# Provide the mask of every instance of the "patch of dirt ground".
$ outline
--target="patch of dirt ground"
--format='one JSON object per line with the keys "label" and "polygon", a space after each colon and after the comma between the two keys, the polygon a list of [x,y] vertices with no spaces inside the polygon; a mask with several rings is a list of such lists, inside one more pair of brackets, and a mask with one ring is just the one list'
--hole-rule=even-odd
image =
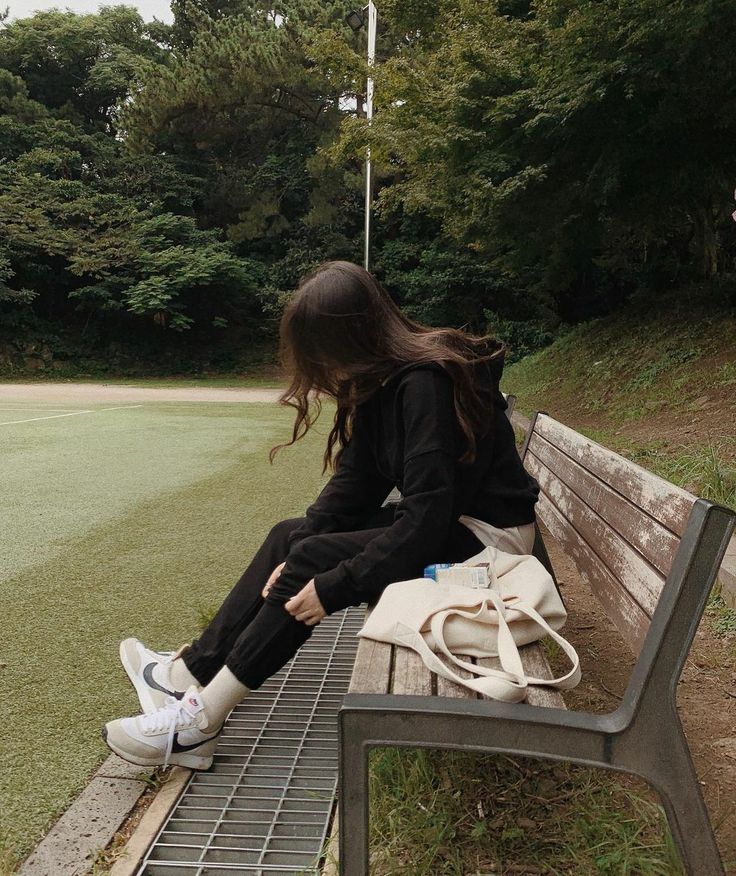
{"label": "patch of dirt ground", "polygon": [[[706,617],[699,628],[678,688],[678,709],[686,734],[720,850],[729,874],[736,874],[736,702],[736,667],[727,653],[736,634],[720,638],[715,636]],[[582,680],[577,688],[564,694],[568,709],[601,713],[614,711],[623,695],[635,660],[570,560],[546,532],[545,540],[569,614],[564,633],[577,649],[581,660]]]}

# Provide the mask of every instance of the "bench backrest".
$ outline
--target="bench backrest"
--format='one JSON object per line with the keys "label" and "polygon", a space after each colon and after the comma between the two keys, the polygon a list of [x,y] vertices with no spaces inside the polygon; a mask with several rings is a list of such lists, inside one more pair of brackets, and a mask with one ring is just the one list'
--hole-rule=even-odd
{"label": "bench backrest", "polygon": [[532,421],[523,452],[524,465],[540,484],[538,515],[553,537],[561,543],[633,652],[639,654],[650,626],[650,622],[688,523],[696,497],[543,414],[538,414]]}

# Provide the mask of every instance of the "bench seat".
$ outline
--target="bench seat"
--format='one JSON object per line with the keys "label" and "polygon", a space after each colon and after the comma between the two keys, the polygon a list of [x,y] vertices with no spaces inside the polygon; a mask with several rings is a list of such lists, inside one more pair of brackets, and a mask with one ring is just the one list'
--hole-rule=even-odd
{"label": "bench seat", "polygon": [[[428,669],[415,651],[405,648],[362,638],[359,644],[349,692],[355,694],[391,694],[417,696],[432,696],[475,699],[488,699],[447,679],[437,676]],[[542,644],[534,643],[520,649],[523,664],[528,673],[543,678],[553,678]],[[548,688],[530,687],[527,700],[528,704],[546,707],[565,708],[564,701],[559,691]],[[477,661],[482,665],[492,668],[500,668],[497,659],[491,659]],[[464,673],[460,667],[453,667],[458,674]],[[463,657],[470,662],[475,662],[476,658]]]}

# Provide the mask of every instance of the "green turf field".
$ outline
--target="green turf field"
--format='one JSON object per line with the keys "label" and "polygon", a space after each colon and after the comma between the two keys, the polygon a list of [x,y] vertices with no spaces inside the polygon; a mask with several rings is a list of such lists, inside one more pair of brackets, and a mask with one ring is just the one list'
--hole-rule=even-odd
{"label": "green turf field", "polygon": [[320,487],[324,428],[268,464],[267,450],[290,434],[291,412],[272,404],[156,403],[105,410],[101,403],[85,407],[94,413],[69,415],[83,406],[0,402],[0,617],[0,679],[3,698],[3,728],[0,748],[0,844],[22,857],[79,791],[107,752],[98,730],[108,718],[134,713],[138,702],[118,663],[117,646],[121,638],[134,634],[156,648],[175,647],[195,634],[199,614],[220,602],[273,522],[299,514]]}

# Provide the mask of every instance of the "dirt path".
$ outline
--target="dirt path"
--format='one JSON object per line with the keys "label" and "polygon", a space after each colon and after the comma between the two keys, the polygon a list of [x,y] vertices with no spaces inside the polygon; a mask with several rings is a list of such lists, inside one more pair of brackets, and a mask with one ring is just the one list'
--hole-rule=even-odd
{"label": "dirt path", "polygon": [[[686,733],[720,850],[729,874],[736,873],[736,730],[736,677],[733,664],[727,656],[728,641],[714,635],[706,616],[700,626],[678,689],[678,708]],[[569,613],[565,634],[576,647],[580,656],[583,678],[578,688],[564,694],[569,709],[603,713],[615,710],[625,689],[634,660],[617,632],[568,559],[548,534],[544,535]]]}
{"label": "dirt path", "polygon": [[0,404],[21,403],[27,405],[31,403],[48,404],[83,405],[113,403],[209,402],[222,403],[261,403],[276,402],[282,391],[278,389],[196,387],[145,387],[121,384],[48,383],[8,384],[0,383]]}

